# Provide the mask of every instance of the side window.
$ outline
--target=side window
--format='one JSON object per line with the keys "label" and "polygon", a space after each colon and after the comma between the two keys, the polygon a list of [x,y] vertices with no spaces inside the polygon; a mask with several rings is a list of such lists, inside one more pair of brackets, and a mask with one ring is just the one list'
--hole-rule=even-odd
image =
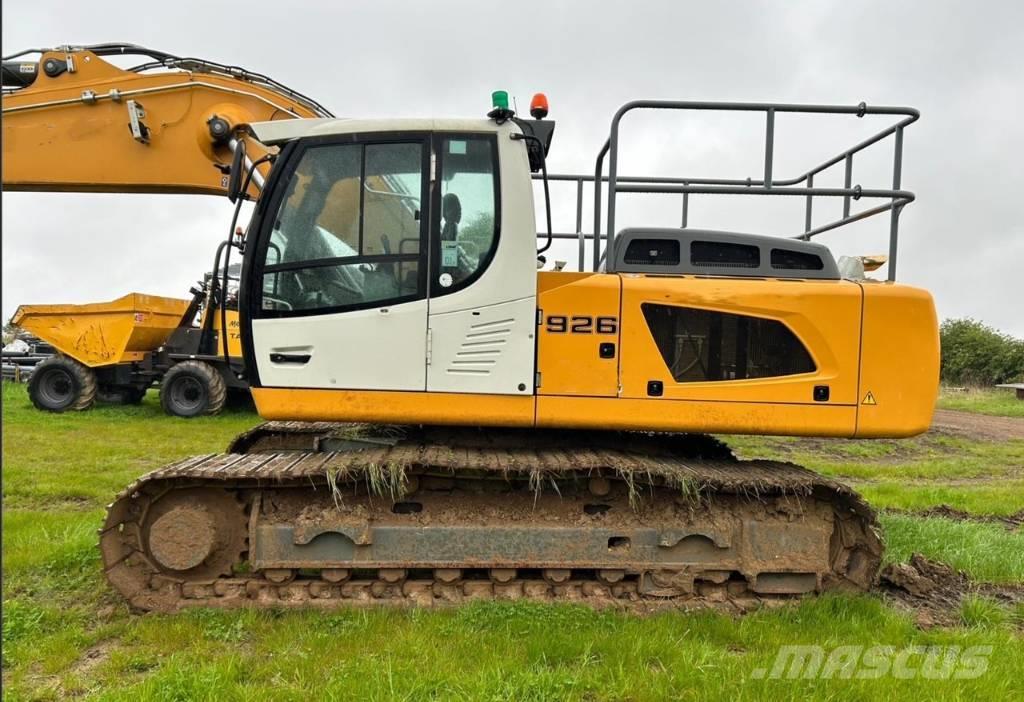
{"label": "side window", "polygon": [[262,310],[282,312],[351,309],[426,297],[421,272],[424,264],[421,255],[424,142],[327,145],[306,148],[291,176],[283,199],[275,217],[265,253]]}
{"label": "side window", "polygon": [[790,329],[779,321],[755,317],[675,306],[645,303],[642,307],[643,314],[658,348],[675,381],[680,383],[775,377],[814,372],[817,368],[808,351]]}
{"label": "side window", "polygon": [[437,230],[432,296],[443,295],[466,286],[486,268],[492,258],[497,245],[498,233],[496,158],[494,138],[489,136],[446,136],[440,139],[440,209]]}

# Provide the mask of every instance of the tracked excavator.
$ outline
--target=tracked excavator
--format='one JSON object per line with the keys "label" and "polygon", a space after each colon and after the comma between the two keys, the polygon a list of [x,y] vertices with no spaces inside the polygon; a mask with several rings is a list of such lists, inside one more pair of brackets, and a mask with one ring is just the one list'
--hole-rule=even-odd
{"label": "tracked excavator", "polygon": [[[149,611],[198,606],[333,607],[350,604],[438,604],[485,598],[569,599],[603,603],[722,603],[741,608],[836,589],[867,590],[876,576],[882,551],[875,515],[862,498],[845,485],[789,463],[738,459],[709,433],[856,438],[908,437],[930,425],[938,379],[938,335],[934,306],[928,292],[894,282],[899,214],[915,197],[901,186],[903,134],[918,112],[903,107],[635,101],[618,110],[591,175],[550,175],[545,164],[554,129],[544,96],[534,97],[530,120],[514,114],[501,90],[493,94],[490,113],[478,119],[232,119],[219,140],[197,127],[178,151],[161,149],[162,132],[190,127],[146,104],[148,142],[140,139],[118,81],[85,90],[59,62],[108,70],[95,51],[43,52],[36,81],[4,99],[5,150],[9,145],[8,99],[22,101],[28,131],[58,108],[78,115],[70,132],[86,136],[90,109],[109,111],[109,134],[74,145],[111,163],[102,176],[25,170],[21,182],[31,187],[213,191],[256,202],[246,233],[224,248],[242,252],[240,315],[246,378],[264,423],[237,438],[225,453],[188,458],[144,475],[121,492],[109,507],[99,538],[106,579],[132,606]],[[755,178],[625,176],[618,173],[623,117],[639,110],[684,114],[708,110],[759,114],[765,119],[764,173]],[[784,178],[774,175],[775,120],[792,114],[828,114],[887,121],[887,127],[800,175]],[[804,225],[787,238],[691,227],[688,200],[695,195],[793,196],[805,203]],[[880,213],[889,217],[888,281],[867,279],[862,261],[837,261],[815,236]],[[618,225],[617,204],[623,196],[644,193],[681,199],[682,226]],[[893,183],[874,189],[853,183],[854,157],[879,143],[893,144]],[[577,231],[553,232],[548,183],[577,184]],[[578,244],[578,272],[537,264],[562,239]],[[812,206],[824,198],[842,202],[842,217],[816,226]],[[191,73],[166,80],[179,84],[211,79],[201,64],[178,64]],[[543,186],[546,229],[536,232],[534,182]],[[583,188],[593,187],[593,232],[583,230]],[[844,168],[843,187],[815,186],[831,168]],[[203,179],[177,177],[190,164],[209,168]],[[35,92],[64,86],[64,101]],[[121,166],[139,157],[153,159],[142,169]]]}

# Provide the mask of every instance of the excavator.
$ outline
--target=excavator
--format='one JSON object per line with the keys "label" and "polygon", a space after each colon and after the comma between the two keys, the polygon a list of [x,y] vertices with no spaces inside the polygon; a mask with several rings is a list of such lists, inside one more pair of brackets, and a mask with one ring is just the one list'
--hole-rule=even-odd
{"label": "excavator", "polygon": [[[331,607],[366,604],[432,605],[498,597],[615,603],[724,604],[742,609],[827,591],[870,589],[884,550],[873,509],[848,486],[790,463],[738,459],[712,433],[857,438],[910,437],[929,428],[938,384],[938,330],[933,300],[926,291],[895,282],[899,213],[915,196],[901,187],[903,134],[919,113],[906,107],[641,100],[618,110],[590,175],[548,174],[546,161],[555,128],[544,95],[534,96],[528,120],[510,110],[507,92],[495,91],[486,117],[463,119],[340,119],[268,78],[210,62],[106,45],[42,51],[36,64],[4,65],[26,79],[4,96],[4,184],[29,189],[215,193],[255,205],[245,232],[221,245],[242,255],[239,307],[244,374],[264,423],[236,438],[225,453],[190,457],[143,475],[113,499],[98,536],[106,579],[135,609],[167,611],[188,607]],[[638,110],[686,114],[709,111],[757,113],[765,118],[764,175],[736,179],[619,175],[624,116]],[[889,126],[800,175],[784,178],[774,175],[775,120],[791,114],[884,118]],[[690,227],[688,201],[695,196],[787,196],[805,204],[805,222],[790,238]],[[891,222],[887,281],[866,277],[881,259],[836,259],[814,236],[884,212]],[[679,197],[682,226],[618,225],[617,204],[627,193]],[[879,143],[894,144],[892,187],[869,188],[853,182],[854,157]],[[549,183],[576,183],[577,231],[553,232]],[[545,261],[554,241],[578,242],[579,271]],[[101,57],[131,50],[155,57],[145,70],[122,71]],[[841,218],[815,226],[813,204],[823,199],[842,202]],[[594,187],[593,232],[582,231],[583,188]],[[815,186],[830,168],[844,168],[842,188]],[[537,232],[534,185],[543,185],[545,231]]]}

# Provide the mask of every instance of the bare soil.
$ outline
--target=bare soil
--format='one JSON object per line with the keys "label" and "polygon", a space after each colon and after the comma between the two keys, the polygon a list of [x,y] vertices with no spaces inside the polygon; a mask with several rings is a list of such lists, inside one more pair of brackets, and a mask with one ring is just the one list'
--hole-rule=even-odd
{"label": "bare soil", "polygon": [[943,430],[951,433],[976,439],[1003,441],[1015,439],[1024,439],[1024,418],[991,416],[961,411],[937,409],[934,415],[932,426],[932,430]]}
{"label": "bare soil", "polygon": [[1010,605],[1024,602],[1024,584],[1011,584],[1005,585],[973,583],[963,571],[957,571],[945,564],[929,560],[920,554],[914,554],[908,563],[892,564],[884,568],[880,576],[879,589],[883,596],[899,608],[912,612],[918,625],[923,628],[938,626],[954,626],[960,623],[960,607],[964,598],[973,594],[989,597]]}

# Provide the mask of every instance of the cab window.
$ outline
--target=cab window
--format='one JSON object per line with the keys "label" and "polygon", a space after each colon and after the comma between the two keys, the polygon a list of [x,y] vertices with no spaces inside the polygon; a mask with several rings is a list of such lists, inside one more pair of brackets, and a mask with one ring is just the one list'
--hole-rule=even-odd
{"label": "cab window", "polygon": [[424,233],[421,205],[426,196],[424,170],[426,160],[425,143],[417,141],[400,143],[338,144],[306,147],[293,171],[275,217],[264,257],[261,310],[286,313],[358,309],[425,297],[421,240]]}
{"label": "cab window", "polygon": [[432,279],[432,296],[444,295],[467,286],[485,270],[494,255],[498,240],[498,182],[496,174],[496,142],[492,135],[467,136],[444,136],[439,140],[440,204],[436,227],[437,232]]}

